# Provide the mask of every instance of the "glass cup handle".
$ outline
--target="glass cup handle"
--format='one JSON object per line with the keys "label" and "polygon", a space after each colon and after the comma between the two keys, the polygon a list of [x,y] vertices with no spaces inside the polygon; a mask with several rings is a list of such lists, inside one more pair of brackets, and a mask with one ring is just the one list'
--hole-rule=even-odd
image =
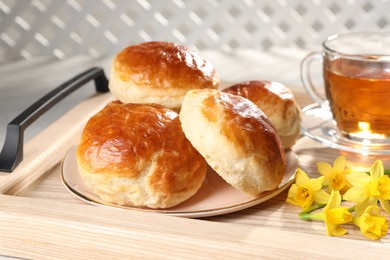
{"label": "glass cup handle", "polygon": [[315,86],[313,84],[310,75],[310,69],[312,62],[317,61],[321,63],[323,59],[322,54],[321,52],[314,52],[310,53],[302,60],[301,65],[301,79],[304,87],[309,96],[317,103],[322,107],[329,107],[328,102],[328,101],[320,96],[317,91]]}

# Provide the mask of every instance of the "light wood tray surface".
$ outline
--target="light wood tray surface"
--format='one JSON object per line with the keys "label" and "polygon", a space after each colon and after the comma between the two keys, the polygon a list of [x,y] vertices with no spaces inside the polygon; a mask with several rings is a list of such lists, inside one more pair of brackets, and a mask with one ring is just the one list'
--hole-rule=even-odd
{"label": "light wood tray surface", "polygon": [[[25,147],[24,160],[12,174],[0,173],[0,255],[28,258],[50,259],[55,258],[99,259],[132,258],[211,258],[215,259],[254,258],[303,258],[318,259],[331,257],[336,258],[376,259],[387,258],[390,251],[389,234],[379,242],[366,241],[358,229],[348,229],[349,234],[341,238],[326,236],[324,223],[320,222],[305,222],[298,218],[299,208],[285,203],[287,190],[267,201],[253,207],[233,213],[200,219],[190,219],[104,207],[92,206],[74,197],[62,184],[60,173],[61,162],[67,150],[76,143],[86,121],[113,98],[108,94],[100,94],[85,100],[28,143]],[[303,136],[293,148],[299,157],[299,164],[310,176],[317,176],[314,162],[321,161],[332,163],[335,158],[340,155],[339,151],[324,147]],[[302,107],[311,103],[308,97],[300,91],[293,93]],[[362,158],[356,155],[350,154],[347,159],[361,163],[372,162],[371,158]]]}

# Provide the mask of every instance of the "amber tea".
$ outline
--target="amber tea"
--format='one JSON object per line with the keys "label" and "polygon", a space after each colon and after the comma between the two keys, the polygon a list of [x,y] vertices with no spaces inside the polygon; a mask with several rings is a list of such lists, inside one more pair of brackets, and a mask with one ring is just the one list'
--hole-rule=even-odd
{"label": "amber tea", "polygon": [[325,89],[332,113],[337,126],[341,133],[350,137],[364,138],[366,136],[375,139],[382,139],[390,137],[390,66],[386,70],[386,63],[380,62],[373,64],[362,61],[358,61],[341,59],[337,59],[333,61],[325,61],[324,66],[324,75]]}
{"label": "amber tea", "polygon": [[[335,138],[345,137],[350,140],[357,141],[348,145],[356,145],[356,142],[365,146],[370,145],[380,146],[390,144],[390,33],[380,32],[357,32],[330,36],[322,42],[323,52],[312,52],[303,59],[301,65],[301,77],[304,88],[311,98],[320,106],[323,111],[331,111],[338,135],[331,135]],[[322,62],[323,68],[323,74],[326,98],[318,93],[310,75],[310,67],[313,62]]]}

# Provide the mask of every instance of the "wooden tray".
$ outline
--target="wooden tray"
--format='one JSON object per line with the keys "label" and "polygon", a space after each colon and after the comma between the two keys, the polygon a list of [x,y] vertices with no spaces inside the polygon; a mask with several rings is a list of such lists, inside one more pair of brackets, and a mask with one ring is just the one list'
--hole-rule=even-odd
{"label": "wooden tray", "polygon": [[[363,258],[368,256],[376,259],[385,258],[390,249],[389,234],[379,242],[367,241],[356,228],[343,238],[327,237],[325,233],[325,225],[321,222],[304,222],[298,218],[299,208],[285,203],[287,190],[265,202],[245,210],[223,215],[201,219],[191,219],[89,205],[79,200],[69,193],[61,182],[60,171],[61,162],[67,150],[76,143],[87,120],[95,113],[113,99],[110,93],[94,95],[78,105],[25,145],[24,159],[12,174],[0,173],[0,255],[28,258],[48,259],[57,258],[97,259],[134,258],[208,258],[219,259],[250,258],[257,259],[261,257],[272,258],[323,258],[327,257],[346,258]],[[315,174],[314,161],[332,161],[340,154],[335,150],[323,147],[303,137],[292,149],[299,155],[299,163],[307,172]],[[310,102],[306,95],[298,91],[294,94],[302,107]]]}

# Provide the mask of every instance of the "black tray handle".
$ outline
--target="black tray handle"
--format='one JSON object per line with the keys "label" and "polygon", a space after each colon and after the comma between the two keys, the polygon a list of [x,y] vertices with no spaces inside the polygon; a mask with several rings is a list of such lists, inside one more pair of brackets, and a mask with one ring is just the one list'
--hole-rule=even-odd
{"label": "black tray handle", "polygon": [[108,81],[102,68],[95,67],[87,70],[79,74],[73,78],[57,87],[41,98],[20,114],[7,125],[6,136],[4,144],[0,154],[0,171],[12,172],[15,168],[23,159],[23,144],[24,132],[27,127],[53,106],[68,95],[91,80],[95,80],[95,87],[97,92],[108,92]]}

